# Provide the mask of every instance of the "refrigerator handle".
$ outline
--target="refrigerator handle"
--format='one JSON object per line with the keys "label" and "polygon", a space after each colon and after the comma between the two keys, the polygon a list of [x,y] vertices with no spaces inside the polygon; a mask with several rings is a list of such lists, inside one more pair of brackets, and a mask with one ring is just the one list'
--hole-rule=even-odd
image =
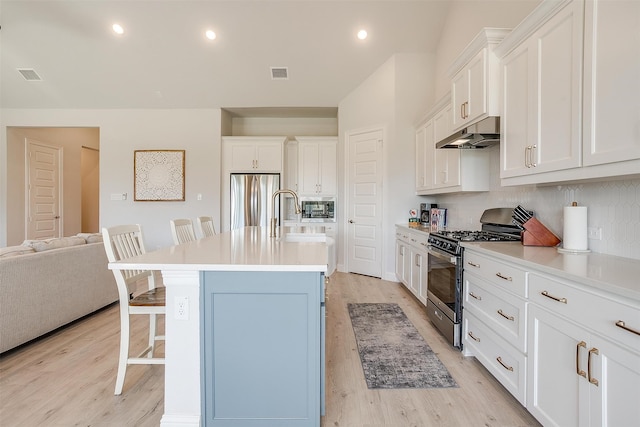
{"label": "refrigerator handle", "polygon": [[257,216],[256,212],[258,207],[259,193],[259,182],[258,177],[254,175],[251,181],[251,195],[250,204],[251,208],[250,213],[251,211],[250,221],[249,225],[258,225],[256,216]]}

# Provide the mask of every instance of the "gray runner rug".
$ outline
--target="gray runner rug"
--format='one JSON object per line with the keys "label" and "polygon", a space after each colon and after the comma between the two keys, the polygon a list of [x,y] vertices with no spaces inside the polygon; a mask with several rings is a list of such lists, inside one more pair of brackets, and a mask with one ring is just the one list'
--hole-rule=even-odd
{"label": "gray runner rug", "polygon": [[357,304],[348,304],[348,308],[368,389],[423,388],[445,388],[458,387],[448,371],[406,316],[400,307],[394,303],[361,303]]}

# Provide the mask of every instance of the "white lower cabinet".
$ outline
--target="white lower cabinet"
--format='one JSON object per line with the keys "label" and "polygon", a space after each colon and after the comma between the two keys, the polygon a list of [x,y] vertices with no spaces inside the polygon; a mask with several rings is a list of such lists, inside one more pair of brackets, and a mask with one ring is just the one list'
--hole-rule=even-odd
{"label": "white lower cabinet", "polygon": [[472,353],[485,367],[524,407],[525,403],[527,360],[525,355],[517,350],[493,330],[482,322],[469,311],[465,310],[463,317],[463,323],[464,345],[466,354]]}
{"label": "white lower cabinet", "polygon": [[463,316],[463,346],[465,355],[474,355],[522,405],[526,405],[526,377],[527,365],[526,338],[527,272],[516,266],[465,250],[463,264],[464,311]]}
{"label": "white lower cabinet", "polygon": [[426,305],[427,294],[428,256],[426,250],[428,234],[424,232],[401,227],[396,227],[396,278],[409,289],[422,304]]}
{"label": "white lower cabinet", "polygon": [[527,408],[544,426],[637,426],[640,421],[640,355],[597,335],[570,321],[532,304],[530,311],[530,343],[529,388]]}
{"label": "white lower cabinet", "polygon": [[621,299],[606,292],[589,289],[579,283],[547,274],[515,262],[506,262],[495,258],[486,252],[480,253],[465,247],[463,280],[464,292],[463,333],[464,355],[473,355],[522,403],[533,416],[545,426],[627,427],[640,425],[640,311],[635,303]]}
{"label": "white lower cabinet", "polygon": [[558,280],[541,274],[531,274],[530,282],[529,331],[530,364],[528,372],[529,380],[527,408],[544,426],[627,426],[640,425],[640,335],[615,325],[622,320],[631,327],[640,329],[640,314],[630,306],[582,290],[571,282]]}

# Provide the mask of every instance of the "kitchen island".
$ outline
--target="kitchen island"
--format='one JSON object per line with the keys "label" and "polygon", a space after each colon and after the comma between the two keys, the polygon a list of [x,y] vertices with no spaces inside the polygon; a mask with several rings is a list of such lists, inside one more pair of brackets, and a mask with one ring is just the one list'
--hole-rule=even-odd
{"label": "kitchen island", "polygon": [[268,237],[268,228],[246,227],[210,237],[166,248],[108,265],[112,269],[141,269],[160,270],[167,290],[165,361],[165,401],[161,426],[319,426],[324,404],[324,274],[327,268],[327,246],[311,234],[282,228],[280,238]]}

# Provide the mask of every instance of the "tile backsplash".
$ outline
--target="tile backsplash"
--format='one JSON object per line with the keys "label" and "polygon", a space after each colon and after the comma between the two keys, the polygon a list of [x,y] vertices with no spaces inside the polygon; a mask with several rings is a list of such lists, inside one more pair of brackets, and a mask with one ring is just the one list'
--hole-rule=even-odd
{"label": "tile backsplash", "polygon": [[496,148],[491,156],[491,192],[444,195],[435,198],[440,206],[448,209],[448,224],[450,228],[465,229],[480,229],[479,219],[484,209],[492,207],[514,207],[519,204],[535,212],[536,217],[548,228],[561,238],[563,234],[563,207],[568,206],[574,201],[588,208],[588,227],[602,228],[602,240],[589,239],[588,243],[590,251],[638,259],[640,259],[640,179],[607,181],[564,185],[501,187],[498,170],[499,152]]}

